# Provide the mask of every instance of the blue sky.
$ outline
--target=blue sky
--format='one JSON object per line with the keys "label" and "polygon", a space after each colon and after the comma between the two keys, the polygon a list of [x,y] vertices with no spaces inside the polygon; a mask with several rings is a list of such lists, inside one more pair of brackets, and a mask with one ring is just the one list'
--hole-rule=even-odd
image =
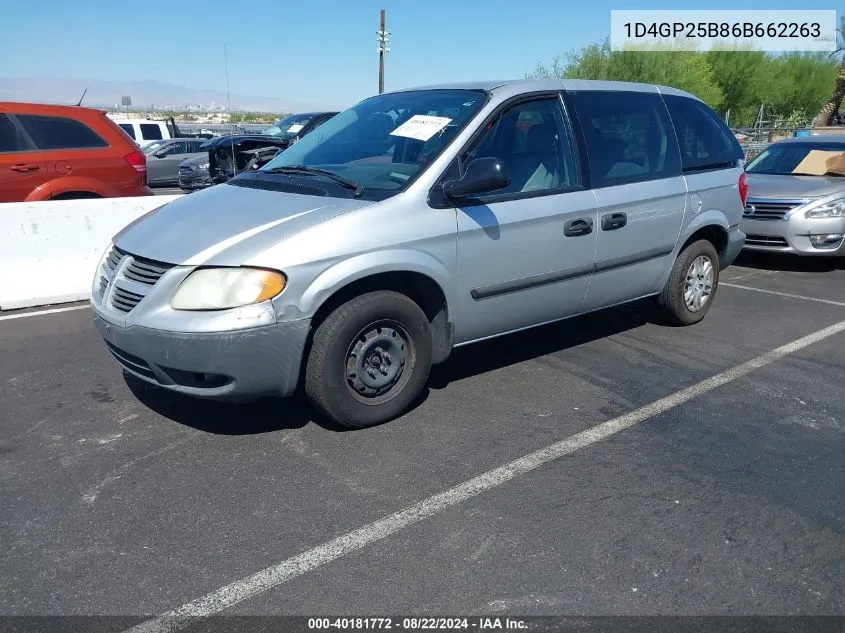
{"label": "blue sky", "polygon": [[[1,76],[56,76],[129,81],[152,79],[194,88],[226,90],[222,41],[227,41],[231,93],[262,96],[344,106],[377,92],[377,36],[379,9],[386,8],[392,51],[386,58],[386,88],[471,79],[517,78],[534,69],[537,63],[609,35],[610,9],[703,9],[705,5],[695,2],[656,2],[552,0],[322,0],[154,0],[119,2],[100,0],[40,0],[36,3],[8,2],[0,29],[4,52]],[[747,0],[740,5],[730,1],[710,0],[707,9],[796,9],[795,0]],[[803,9],[831,9],[830,2],[800,3]],[[177,32],[167,27],[171,20],[180,27]]]}

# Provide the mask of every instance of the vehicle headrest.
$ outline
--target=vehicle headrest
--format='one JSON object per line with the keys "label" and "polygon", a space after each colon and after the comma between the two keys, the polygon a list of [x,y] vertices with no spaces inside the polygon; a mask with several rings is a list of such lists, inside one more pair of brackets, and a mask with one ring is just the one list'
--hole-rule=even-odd
{"label": "vehicle headrest", "polygon": [[536,124],[529,128],[526,137],[526,152],[533,153],[546,153],[555,150],[556,135],[555,126],[547,123]]}

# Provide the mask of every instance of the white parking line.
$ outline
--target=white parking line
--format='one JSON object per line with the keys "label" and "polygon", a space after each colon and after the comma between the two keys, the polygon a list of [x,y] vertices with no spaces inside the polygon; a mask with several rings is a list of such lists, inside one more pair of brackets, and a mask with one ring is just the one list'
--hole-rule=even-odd
{"label": "white parking line", "polygon": [[845,302],[841,302],[812,297],[764,289],[731,283],[721,283],[718,285],[734,288],[752,291],[784,297],[815,302],[842,307],[845,307]]}
{"label": "white parking line", "polygon": [[32,317],[78,310],[89,308],[90,304],[86,304],[84,305],[67,307],[50,309],[12,314],[10,315],[0,316],[0,321]]}
{"label": "white parking line", "polygon": [[418,522],[580,449],[591,445],[735,380],[793,353],[845,330],[845,320],[803,337],[629,413],[605,422],[490,471],[406,508],[221,588],[162,615],[131,628],[126,633],[168,633],[188,627],[198,618],[215,614],[303,574],[396,533]]}

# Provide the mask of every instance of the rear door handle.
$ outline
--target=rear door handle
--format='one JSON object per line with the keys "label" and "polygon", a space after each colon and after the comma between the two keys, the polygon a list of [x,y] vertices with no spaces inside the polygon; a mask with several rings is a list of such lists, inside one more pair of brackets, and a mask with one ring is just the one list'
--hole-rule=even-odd
{"label": "rear door handle", "polygon": [[601,223],[602,230],[607,231],[619,229],[623,227],[627,224],[627,217],[625,213],[614,213],[602,216]]}
{"label": "rear door handle", "polygon": [[593,232],[593,221],[589,218],[579,218],[573,220],[567,221],[564,226],[564,235],[570,237],[587,235]]}
{"label": "rear door handle", "polygon": [[21,172],[38,171],[40,168],[40,166],[36,164],[30,164],[23,163],[19,164],[11,165],[10,169],[14,171]]}

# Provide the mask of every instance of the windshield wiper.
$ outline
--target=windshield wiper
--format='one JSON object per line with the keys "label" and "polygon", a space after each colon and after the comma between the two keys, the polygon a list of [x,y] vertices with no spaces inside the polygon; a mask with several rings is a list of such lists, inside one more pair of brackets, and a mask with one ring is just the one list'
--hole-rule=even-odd
{"label": "windshield wiper", "polygon": [[283,173],[310,175],[320,175],[328,178],[336,182],[349,189],[354,190],[354,197],[360,197],[364,192],[364,187],[358,182],[340,176],[331,171],[315,168],[299,165],[301,166],[283,166],[262,170],[266,173]]}

